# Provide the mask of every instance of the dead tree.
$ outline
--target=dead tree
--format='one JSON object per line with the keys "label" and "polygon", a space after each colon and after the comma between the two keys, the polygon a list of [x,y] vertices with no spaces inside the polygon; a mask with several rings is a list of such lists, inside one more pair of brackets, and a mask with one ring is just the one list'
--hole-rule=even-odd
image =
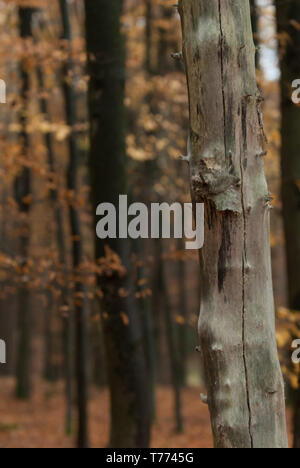
{"label": "dead tree", "polygon": [[270,197],[265,179],[263,158],[265,141],[261,112],[262,97],[257,87],[255,72],[255,50],[252,34],[249,2],[237,2],[233,0],[180,0],[179,9],[181,15],[183,32],[183,53],[185,61],[189,94],[190,124],[188,150],[192,196],[195,203],[205,202],[205,245],[201,252],[202,291],[199,324],[200,344],[205,370],[214,441],[217,448],[287,448],[284,390],[275,337],[275,320],[270,254]]}

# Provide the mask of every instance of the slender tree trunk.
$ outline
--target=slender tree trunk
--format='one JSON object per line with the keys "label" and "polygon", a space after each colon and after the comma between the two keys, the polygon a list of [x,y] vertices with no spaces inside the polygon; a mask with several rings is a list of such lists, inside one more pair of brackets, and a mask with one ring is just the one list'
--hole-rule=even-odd
{"label": "slender tree trunk", "polygon": [[[92,342],[93,364],[93,375],[92,373],[94,384],[101,389],[106,388],[107,386],[107,378],[105,365],[105,361],[104,348],[102,338],[102,331],[101,322],[97,319],[96,323],[94,323],[92,331]],[[95,306],[98,310],[98,301],[95,300]]]}
{"label": "slender tree trunk", "polygon": [[55,359],[55,338],[53,330],[53,312],[54,300],[53,296],[52,291],[45,290],[45,300],[48,302],[45,308],[44,321],[45,319],[44,338],[44,347],[45,351],[44,364],[44,379],[50,382],[56,382],[59,378],[59,370],[58,365],[54,363]]}
{"label": "slender tree trunk", "polygon": [[182,433],[184,428],[182,412],[181,395],[181,378],[182,376],[180,363],[179,348],[177,338],[176,329],[172,312],[172,307],[169,299],[164,270],[164,265],[162,257],[162,249],[161,240],[156,240],[156,257],[159,262],[157,279],[161,294],[160,293],[161,304],[163,308],[166,329],[168,350],[171,369],[171,377],[174,396],[174,406],[175,424],[176,422],[175,431],[178,433]]}
{"label": "slender tree trunk", "polygon": [[264,174],[262,117],[260,111],[261,97],[257,88],[254,63],[255,51],[252,35],[249,2],[240,3],[233,0],[180,0],[179,8],[182,20],[184,54],[186,66],[190,105],[190,125],[188,151],[193,202],[205,202],[205,245],[201,252],[202,291],[199,324],[200,348],[203,356],[214,440],[216,448],[287,448],[284,390],[275,337],[275,318],[270,255],[269,194]]}
{"label": "slender tree trunk", "polygon": [[[155,335],[152,311],[152,296],[147,295],[145,298],[143,295],[143,286],[139,286],[139,292],[141,296],[139,300],[139,306],[141,311],[145,346],[144,345],[148,373],[151,398],[151,408],[152,420],[155,420],[156,412],[156,397],[155,393],[156,381],[156,350]],[[146,277],[146,272],[144,267],[145,255],[143,256],[142,241],[138,241],[137,252],[138,260],[143,264],[138,268],[137,275],[137,280],[138,286]]]}
{"label": "slender tree trunk", "polygon": [[[65,379],[66,385],[65,389],[66,401],[66,434],[72,433],[72,417],[73,395],[73,354],[72,350],[73,346],[73,327],[72,312],[70,306],[70,296],[68,276],[68,261],[67,248],[65,239],[64,218],[64,214],[59,199],[58,189],[56,185],[58,181],[56,177],[57,173],[55,165],[55,157],[51,132],[47,131],[45,135],[45,143],[47,151],[49,169],[51,174],[51,178],[54,178],[54,184],[50,192],[50,196],[53,207],[56,227],[56,235],[60,269],[62,275],[61,282],[62,280],[60,303],[64,315],[63,322],[64,332],[63,336],[64,346],[64,355]],[[45,89],[43,72],[41,67],[37,66],[37,76],[41,95],[40,104],[41,112],[47,117],[49,117],[47,99],[42,94]]]}
{"label": "slender tree trunk", "polygon": [[[76,196],[78,189],[77,181],[79,165],[79,153],[74,128],[76,121],[76,109],[75,105],[76,99],[75,93],[71,82],[73,67],[71,58],[69,54],[64,69],[64,90],[67,122],[72,130],[69,139],[69,146],[70,160],[67,177],[67,186],[72,198],[69,203],[69,207],[72,241],[72,250],[73,266],[75,278],[75,305],[76,337],[76,361],[77,383],[78,427],[78,448],[88,448],[89,444],[88,437],[88,417],[87,408],[88,400],[87,339],[88,315],[84,285],[80,276],[80,269],[83,259],[83,244],[81,234],[80,216],[76,204]],[[67,0],[60,0],[60,4],[63,27],[63,39],[69,42],[68,54],[71,50],[71,28]]]}
{"label": "slender tree trunk", "polygon": [[[300,78],[300,32],[298,26],[300,22],[300,2],[296,0],[285,2],[277,0],[277,14],[278,32],[284,40],[281,45],[280,50],[281,80],[281,103],[282,125],[281,129],[282,141],[281,155],[282,159],[282,193],[288,270],[289,302],[292,311],[300,311],[300,189],[299,185],[300,175],[300,109],[291,99],[293,91],[292,86],[293,81]],[[295,405],[294,430],[294,448],[300,448],[300,373],[299,375],[299,389],[296,396]],[[289,41],[285,40],[288,34]]]}
{"label": "slender tree trunk", "polygon": [[[178,338],[179,342],[180,360],[181,385],[182,387],[186,386],[187,380],[187,369],[189,350],[189,334],[188,321],[189,317],[186,296],[185,271],[185,264],[183,260],[179,259],[178,262],[178,280],[178,292],[179,296],[178,309],[178,315],[182,318],[182,322],[177,325]],[[184,243],[181,238],[178,242],[178,249],[179,251],[184,249]]]}
{"label": "slender tree trunk", "polygon": [[[125,66],[124,39],[120,31],[120,20],[123,4],[123,0],[86,0],[86,28],[90,78],[89,102],[91,125],[91,140],[90,167],[93,203],[95,212],[98,204],[104,202],[112,202],[117,208],[120,194],[126,194],[125,119],[124,96]],[[125,239],[107,239],[105,243],[110,250],[106,250],[108,256],[112,250],[118,255],[127,272],[115,271],[103,277],[99,284],[104,294],[101,310],[108,371],[108,376],[111,399],[111,436],[110,443],[112,447],[124,448],[147,447],[149,443],[151,412],[151,406],[143,345],[143,336],[133,286],[129,272],[130,268],[130,243]],[[96,258],[105,257],[104,241],[97,239],[96,244]],[[129,294],[119,294],[123,289]]]}
{"label": "slender tree trunk", "polygon": [[[18,398],[25,399],[30,397],[30,355],[31,315],[30,294],[26,278],[26,271],[28,266],[29,246],[30,241],[29,236],[29,219],[31,187],[31,176],[29,168],[24,167],[15,180],[15,194],[17,202],[19,206],[21,225],[20,242],[20,251],[21,265],[23,272],[18,293],[19,332],[18,341],[17,370],[17,382],[16,393]],[[28,95],[30,88],[30,79],[27,69],[26,58],[23,57],[21,65],[21,89],[22,107],[20,115],[21,131],[21,135],[23,146],[23,155],[26,159],[29,153],[30,145],[29,137],[27,131]],[[35,9],[19,7],[19,21],[20,37],[25,40],[32,37],[32,16]]]}
{"label": "slender tree trunk", "polygon": [[[15,334],[18,329],[17,324],[17,315],[18,310],[17,295],[5,294],[5,297],[2,297],[0,301],[0,322],[1,338],[6,342],[6,350],[7,362],[5,366],[0,366],[0,378],[3,376],[15,376],[16,372],[16,357]],[[1,211],[0,240],[0,249],[2,253],[11,252],[15,251],[18,245],[16,241],[10,234],[11,223],[10,208],[7,203],[7,199],[9,192],[8,184],[4,183],[1,189],[0,203]],[[1,287],[5,292],[13,284],[9,277],[4,277],[1,283]]]}

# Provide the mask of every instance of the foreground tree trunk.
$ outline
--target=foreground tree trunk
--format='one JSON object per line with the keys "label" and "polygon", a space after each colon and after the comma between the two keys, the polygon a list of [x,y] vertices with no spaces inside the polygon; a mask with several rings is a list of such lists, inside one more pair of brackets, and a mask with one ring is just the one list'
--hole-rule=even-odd
{"label": "foreground tree trunk", "polygon": [[[77,440],[78,448],[88,448],[89,444],[88,429],[88,366],[87,345],[88,313],[85,294],[85,289],[80,272],[80,268],[83,261],[83,244],[81,230],[80,216],[77,205],[76,199],[78,188],[79,152],[74,127],[77,121],[75,104],[76,98],[72,82],[73,65],[71,58],[71,43],[72,35],[67,0],[60,0],[60,6],[63,29],[63,33],[62,38],[70,45],[67,49],[69,56],[65,64],[64,71],[64,93],[67,123],[72,130],[68,140],[70,159],[67,176],[67,187],[72,199],[69,202],[69,210],[72,239],[72,256],[74,275],[74,302],[76,337],[76,369],[77,391],[78,423],[78,438]],[[67,334],[71,334],[71,329],[69,329]],[[67,397],[71,399],[71,394]],[[70,354],[70,348],[67,353]]]}
{"label": "foreground tree trunk", "polygon": [[[288,268],[289,302],[292,311],[300,311],[300,189],[299,185],[300,175],[300,109],[291,99],[293,91],[292,86],[293,81],[300,78],[300,31],[298,26],[300,22],[300,0],[293,0],[289,2],[284,2],[277,0],[277,14],[278,32],[283,40],[280,50],[281,78],[281,103],[282,125],[281,129],[282,141],[281,157],[282,163],[282,194]],[[295,402],[294,433],[294,448],[300,448],[300,387]],[[285,41],[288,34],[289,40]]]}
{"label": "foreground tree trunk", "polygon": [[[117,254],[124,268],[113,269],[101,278],[100,283],[104,296],[101,307],[111,401],[111,435],[110,446],[117,448],[147,447],[149,443],[151,412],[145,357],[143,350],[143,337],[139,315],[137,311],[133,285],[130,276],[130,246],[127,239],[108,239],[104,241],[98,239],[96,243],[96,259]],[[90,79],[89,102],[91,126],[91,140],[90,167],[93,203],[95,212],[98,203],[109,202],[118,207],[119,195],[126,194],[125,120],[124,95],[125,67],[124,40],[120,30],[120,20],[123,4],[123,0],[86,0],[86,29]]]}
{"label": "foreground tree trunk", "polygon": [[192,194],[194,202],[205,202],[205,245],[201,253],[202,295],[199,323],[200,345],[205,368],[214,441],[217,448],[286,448],[287,442],[283,381],[278,358],[275,335],[274,307],[270,255],[269,204],[270,199],[264,174],[263,147],[264,134],[260,109],[261,97],[258,91],[255,76],[255,49],[253,43],[249,2],[243,2],[243,6],[234,0],[181,0],[179,7],[182,19],[184,52],[190,100],[190,129],[188,149]]}
{"label": "foreground tree trunk", "polygon": [[[23,272],[18,292],[18,312],[19,316],[18,335],[17,368],[16,375],[17,379],[16,394],[18,398],[25,399],[30,397],[31,389],[30,381],[31,343],[31,313],[30,294],[28,284],[25,279],[27,275],[26,272],[28,267],[29,247],[30,242],[29,229],[30,198],[31,194],[31,175],[30,168],[24,167],[15,180],[15,195],[19,208],[21,225],[20,244],[20,257],[21,267]],[[24,56],[21,65],[21,90],[22,106],[20,114],[21,132],[23,157],[27,159],[29,155],[30,142],[27,130],[28,96],[30,88],[30,80],[28,72],[28,65]],[[27,40],[32,37],[32,17],[34,12],[34,8],[24,7],[19,7],[19,24],[20,36],[23,40]]]}

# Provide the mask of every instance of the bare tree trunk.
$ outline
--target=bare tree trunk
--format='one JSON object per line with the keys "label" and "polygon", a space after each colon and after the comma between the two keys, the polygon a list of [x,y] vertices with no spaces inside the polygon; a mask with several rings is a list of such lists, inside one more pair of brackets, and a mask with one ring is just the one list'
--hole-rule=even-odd
{"label": "bare tree trunk", "polygon": [[139,307],[141,311],[144,339],[144,345],[149,381],[151,404],[151,412],[153,422],[156,416],[156,394],[155,390],[156,384],[156,350],[155,335],[152,311],[152,297],[149,296],[143,297],[143,286],[140,286],[140,281],[143,281],[147,276],[147,272],[145,271],[144,264],[146,260],[146,256],[143,250],[143,244],[141,240],[137,240],[137,255],[138,259],[141,263],[141,265],[137,267],[137,277],[136,279],[141,297],[138,302]]}
{"label": "bare tree trunk", "polygon": [[[300,32],[297,25],[300,21],[300,0],[293,0],[289,2],[284,2],[277,0],[277,16],[278,32],[284,40],[280,49],[281,81],[281,102],[282,124],[281,128],[282,142],[281,154],[282,168],[282,194],[287,256],[288,272],[289,302],[292,311],[300,311],[300,192],[299,188],[300,172],[300,109],[291,99],[293,90],[292,85],[293,81],[300,78]],[[300,372],[299,375],[299,388],[295,397],[294,434],[294,448],[300,448]],[[285,41],[287,36],[289,40]]]}
{"label": "bare tree trunk", "polygon": [[[29,398],[31,389],[30,382],[30,363],[31,359],[30,354],[31,338],[31,313],[30,294],[26,278],[26,271],[28,266],[29,246],[30,241],[29,234],[29,219],[31,187],[31,176],[29,167],[24,167],[15,180],[15,194],[16,200],[19,206],[21,226],[20,241],[20,257],[21,267],[23,271],[18,293],[18,312],[19,316],[18,335],[17,378],[17,382],[16,393],[18,398]],[[30,81],[25,57],[23,57],[21,65],[21,87],[22,107],[20,117],[21,129],[21,135],[23,146],[23,155],[26,159],[29,153],[30,145],[29,137],[27,131],[28,95],[30,88]],[[19,21],[20,37],[25,40],[32,37],[32,16],[35,9],[27,7],[19,7]]]}
{"label": "bare tree trunk", "polygon": [[46,302],[44,317],[44,371],[43,373],[44,379],[50,382],[56,382],[60,377],[59,373],[60,369],[55,361],[56,343],[55,334],[53,330],[54,306],[54,300],[53,296],[52,291],[46,290],[44,295]]}
{"label": "bare tree trunk", "polygon": [[[80,216],[76,204],[76,196],[78,189],[77,181],[79,165],[79,154],[74,128],[76,121],[76,110],[75,106],[76,98],[72,83],[70,84],[73,68],[71,55],[69,55],[64,68],[64,86],[65,102],[67,122],[72,129],[69,139],[69,145],[70,159],[67,177],[67,184],[70,194],[73,194],[73,200],[70,200],[69,207],[72,241],[73,266],[75,279],[75,306],[76,338],[76,361],[77,383],[78,427],[78,448],[88,448],[89,444],[88,437],[88,397],[87,342],[88,314],[85,294],[85,290],[80,273],[80,269],[83,259],[83,244],[81,234]],[[69,42],[68,54],[70,54],[71,28],[67,0],[60,0],[60,5],[63,27],[63,39]]]}
{"label": "bare tree trunk", "polygon": [[157,280],[157,285],[160,291],[160,304],[161,304],[164,316],[165,325],[171,373],[171,379],[174,396],[174,407],[175,431],[178,433],[182,433],[184,429],[184,424],[182,412],[182,404],[181,389],[182,377],[179,352],[180,347],[177,338],[176,329],[172,312],[172,307],[170,303],[166,281],[165,279],[164,264],[162,253],[162,244],[161,240],[155,240],[155,256],[159,263],[158,265]]}
{"label": "bare tree trunk", "polygon": [[[64,332],[63,336],[64,346],[64,357],[65,379],[66,384],[65,388],[66,402],[66,434],[72,434],[72,417],[73,395],[73,387],[72,383],[73,377],[73,328],[72,311],[70,307],[70,296],[68,276],[68,260],[67,247],[65,238],[64,219],[63,209],[60,203],[57,184],[58,182],[55,161],[55,157],[51,132],[47,131],[45,135],[45,143],[47,151],[49,169],[51,174],[51,178],[54,178],[54,187],[51,189],[50,196],[53,207],[56,226],[56,236],[60,271],[62,275],[61,282],[62,280],[60,303],[64,316],[63,320]],[[44,90],[44,78],[42,69],[39,65],[37,68],[37,76],[41,95],[40,102],[41,111],[46,117],[50,117],[48,109],[47,99],[42,94]]]}
{"label": "bare tree trunk", "polygon": [[[184,260],[180,259],[178,261],[178,279],[177,277],[178,285],[178,293],[179,297],[178,304],[178,314],[182,319],[182,323],[177,324],[177,328],[179,344],[180,356],[180,363],[181,383],[182,387],[185,387],[187,383],[187,379],[188,375],[187,371],[189,350],[189,329],[188,325],[189,315],[188,307],[186,299],[185,264]],[[180,238],[177,245],[179,251],[184,249],[184,241]]]}
{"label": "bare tree trunk", "polygon": [[179,8],[182,20],[183,42],[190,102],[190,126],[188,151],[193,202],[205,202],[205,245],[201,252],[202,291],[199,324],[200,348],[203,356],[208,392],[208,399],[215,445],[218,448],[287,448],[284,390],[275,337],[274,305],[270,258],[269,195],[265,178],[262,154],[264,134],[260,109],[261,97],[257,87],[255,73],[255,48],[253,43],[249,2],[240,3],[233,0],[180,0]]}
{"label": "bare tree trunk", "polygon": [[[151,405],[143,343],[143,336],[130,271],[130,244],[127,239],[96,239],[96,259],[105,257],[105,245],[116,254],[127,272],[114,271],[100,278],[99,284],[104,294],[101,308],[111,402],[111,435],[110,446],[117,448],[137,448],[149,446],[150,436]],[[118,205],[119,195],[126,194],[126,174],[125,117],[124,97],[125,65],[124,39],[121,33],[120,20],[123,8],[123,0],[86,0],[86,29],[90,79],[89,100],[91,131],[90,167],[94,213],[99,203],[108,202]],[[123,290],[129,292],[125,296],[119,293]]]}

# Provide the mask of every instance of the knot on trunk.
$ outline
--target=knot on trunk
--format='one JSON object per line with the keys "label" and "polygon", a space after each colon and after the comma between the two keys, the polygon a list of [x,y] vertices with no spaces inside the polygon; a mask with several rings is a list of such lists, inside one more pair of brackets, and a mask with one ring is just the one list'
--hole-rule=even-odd
{"label": "knot on trunk", "polygon": [[195,151],[192,150],[193,159],[197,163],[192,165],[192,174],[191,178],[192,184],[192,188],[197,200],[214,200],[218,210],[223,211],[229,210],[230,211],[241,212],[241,198],[240,194],[241,178],[235,173],[232,161],[232,154],[230,153],[224,157],[224,151],[216,147],[214,149],[203,152],[200,158],[195,157]]}

